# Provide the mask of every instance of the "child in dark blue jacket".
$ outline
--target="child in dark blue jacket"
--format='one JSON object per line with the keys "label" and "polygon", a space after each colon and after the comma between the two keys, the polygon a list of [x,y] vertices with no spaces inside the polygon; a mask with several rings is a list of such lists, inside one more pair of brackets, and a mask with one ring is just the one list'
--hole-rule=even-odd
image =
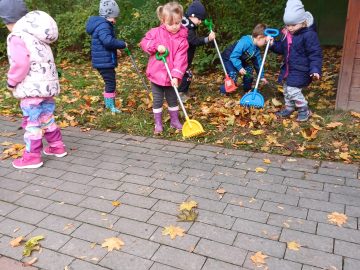
{"label": "child in dark blue jacket", "polygon": [[298,112],[297,120],[301,122],[307,121],[311,115],[307,101],[302,93],[302,89],[310,84],[313,79],[319,80],[321,75],[322,63],[322,51],[315,27],[313,17],[310,12],[305,12],[304,6],[300,0],[288,0],[284,15],[284,22],[286,26],[283,30],[283,38],[279,41],[275,41],[270,48],[273,52],[283,55],[284,59],[279,78],[279,83],[283,82],[284,90],[285,108],[278,112],[277,115],[283,117],[289,117],[296,109]]}
{"label": "child in dark blue jacket", "polygon": [[119,15],[120,11],[118,6],[115,0],[100,0],[99,16],[91,16],[87,22],[86,27],[87,33],[92,36],[91,45],[92,66],[98,70],[105,83],[104,99],[106,108],[110,109],[111,113],[121,113],[115,106],[116,75],[115,68],[118,64],[117,59],[118,54],[120,54],[119,49],[123,49],[127,47],[127,45],[124,41],[115,39],[114,23],[116,23],[116,19]]}
{"label": "child in dark blue jacket", "polygon": [[[259,72],[262,61],[261,55],[260,48],[263,47],[268,39],[264,34],[266,27],[264,24],[258,24],[253,30],[252,35],[248,35],[244,36],[238,41],[224,50],[222,56],[226,70],[232,80],[236,83],[239,75],[243,75],[243,90],[246,92],[252,89],[253,75],[254,68],[258,74]],[[226,93],[225,89],[225,85],[220,85],[220,91],[223,95]],[[264,71],[261,75],[261,79],[263,83],[267,83],[267,81],[264,77]]]}

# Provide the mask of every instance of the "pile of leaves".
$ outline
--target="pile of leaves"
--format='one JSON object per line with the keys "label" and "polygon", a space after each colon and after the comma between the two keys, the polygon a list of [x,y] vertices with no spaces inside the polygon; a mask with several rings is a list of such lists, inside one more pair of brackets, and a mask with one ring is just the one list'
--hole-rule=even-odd
{"label": "pile of leaves", "polygon": [[[223,75],[220,71],[207,74],[195,74],[191,89],[191,98],[185,105],[191,119],[199,120],[206,132],[203,136],[190,139],[194,142],[214,144],[232,148],[317,159],[341,161],[351,163],[360,161],[360,114],[356,112],[344,112],[335,110],[336,90],[341,58],[341,51],[337,48],[324,48],[324,58],[323,77],[321,81],[315,82],[308,88],[303,90],[313,112],[313,117],[307,123],[297,123],[295,112],[291,119],[280,119],[275,114],[283,104],[282,86],[276,83],[279,61],[275,56],[270,55],[266,65],[266,74],[269,84],[260,86],[260,91],[265,97],[266,103],[265,108],[260,110],[241,107],[239,101],[243,93],[241,89],[236,93],[229,96],[220,96],[218,88],[223,82]],[[91,68],[90,64],[76,65],[69,62],[64,62],[58,65],[62,73],[61,81],[62,93],[57,98],[57,120],[60,127],[79,126],[85,131],[91,129],[100,129],[110,131],[116,131],[145,136],[153,136],[152,104],[148,94],[144,88],[128,57],[124,54],[117,70],[117,81],[118,89],[117,104],[121,109],[123,113],[115,116],[104,110],[102,98],[103,86],[102,80],[97,72]],[[0,99],[0,115],[20,116],[17,102],[10,94],[2,83]],[[160,137],[173,140],[183,140],[181,134],[169,129],[169,118],[165,109],[165,130]],[[134,56],[139,59],[145,56],[137,50],[133,50]],[[139,62],[138,63],[144,74],[145,66]],[[0,69],[5,73],[5,63]]]}

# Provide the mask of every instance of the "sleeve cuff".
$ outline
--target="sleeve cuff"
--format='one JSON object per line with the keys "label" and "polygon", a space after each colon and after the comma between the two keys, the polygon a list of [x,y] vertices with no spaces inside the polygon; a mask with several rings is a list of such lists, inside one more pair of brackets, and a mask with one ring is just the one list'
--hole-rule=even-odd
{"label": "sleeve cuff", "polygon": [[205,37],[204,40],[205,44],[208,44],[210,42],[208,37]]}
{"label": "sleeve cuff", "polygon": [[15,88],[17,84],[16,82],[12,80],[8,80],[7,85],[7,86],[11,88]]}

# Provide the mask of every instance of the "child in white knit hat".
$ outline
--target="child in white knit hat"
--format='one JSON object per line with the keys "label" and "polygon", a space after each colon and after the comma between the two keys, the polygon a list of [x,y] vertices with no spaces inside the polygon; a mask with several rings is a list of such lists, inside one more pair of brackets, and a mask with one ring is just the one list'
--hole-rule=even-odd
{"label": "child in white knit hat", "polygon": [[283,117],[290,117],[292,113],[297,109],[298,113],[297,120],[301,122],[307,121],[311,115],[308,103],[302,92],[302,88],[307,87],[313,79],[319,80],[321,76],[322,62],[322,51],[314,23],[314,18],[310,12],[306,12],[302,3],[300,0],[288,0],[283,19],[286,26],[282,31],[283,35],[282,40],[274,42],[270,49],[275,53],[283,55],[283,64],[281,68],[279,79],[279,83],[283,82],[284,88],[285,108],[278,112],[277,115]]}

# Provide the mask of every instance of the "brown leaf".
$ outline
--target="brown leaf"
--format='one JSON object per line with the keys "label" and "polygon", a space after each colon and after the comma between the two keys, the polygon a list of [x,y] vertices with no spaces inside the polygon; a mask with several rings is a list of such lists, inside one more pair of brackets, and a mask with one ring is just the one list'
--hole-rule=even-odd
{"label": "brown leaf", "polygon": [[260,251],[258,252],[257,252],[252,256],[250,258],[253,263],[258,267],[261,267],[266,264],[265,259],[269,257],[268,256],[264,254]]}
{"label": "brown leaf", "polygon": [[13,247],[17,247],[21,245],[21,242],[25,240],[24,237],[25,236],[20,236],[10,241],[10,245]]}
{"label": "brown leaf", "polygon": [[35,257],[33,259],[27,262],[23,262],[22,266],[24,267],[28,267],[33,265],[33,264],[37,262],[38,259]]}
{"label": "brown leaf", "polygon": [[334,129],[338,127],[343,126],[343,123],[339,122],[332,122],[328,124],[327,123],[326,128],[330,129]]}
{"label": "brown leaf", "polygon": [[353,117],[360,118],[360,113],[352,111],[351,114]]}
{"label": "brown leaf", "polygon": [[108,238],[104,240],[104,243],[102,243],[102,247],[107,247],[108,251],[110,252],[114,250],[114,249],[119,250],[121,249],[124,244],[124,242],[120,239],[116,237],[111,237],[113,238]]}
{"label": "brown leaf", "polygon": [[223,188],[221,187],[217,189],[216,192],[221,195],[224,195],[226,192],[227,191]]}
{"label": "brown leaf", "polygon": [[335,224],[340,227],[347,222],[348,217],[344,214],[336,212],[332,212],[332,213],[328,215],[328,221],[333,224]]}
{"label": "brown leaf", "polygon": [[184,235],[185,230],[179,227],[176,227],[172,225],[169,226],[164,228],[162,232],[162,235],[170,235],[171,240],[172,239],[175,239],[177,235],[178,236],[183,237]]}
{"label": "brown leaf", "polygon": [[317,135],[317,134],[319,130],[318,130],[314,128],[308,128],[310,129],[305,129],[301,130],[301,134],[306,140],[310,141],[316,139]]}

